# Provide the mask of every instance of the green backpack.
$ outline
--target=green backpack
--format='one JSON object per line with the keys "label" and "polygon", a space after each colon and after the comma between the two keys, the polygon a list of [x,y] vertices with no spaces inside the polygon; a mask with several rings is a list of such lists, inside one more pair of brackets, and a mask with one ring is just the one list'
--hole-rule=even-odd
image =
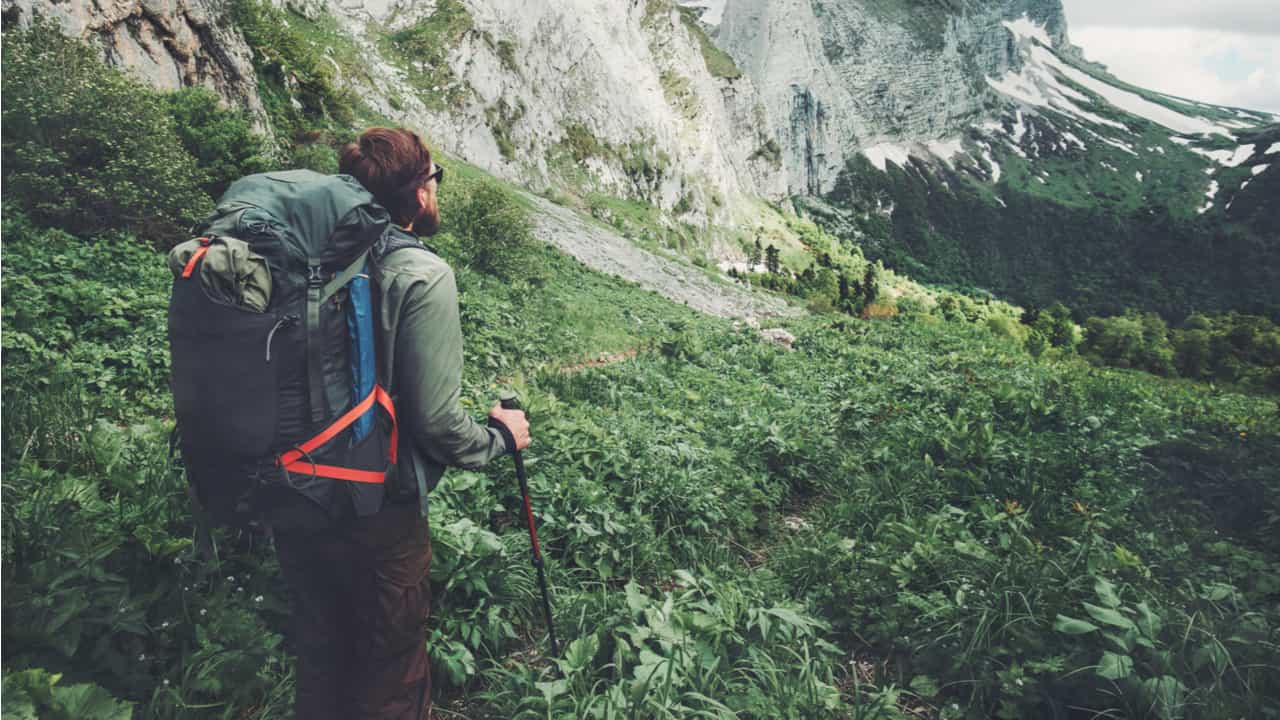
{"label": "green backpack", "polygon": [[173,249],[169,261],[175,276],[168,317],[173,394],[181,455],[193,490],[203,508],[224,522],[239,524],[255,520],[280,528],[323,527],[352,516],[370,516],[381,509],[397,457],[397,430],[394,405],[376,374],[373,297],[366,266],[384,246],[383,237],[390,225],[389,215],[353,177],[300,170],[250,175],[232,184],[209,217],[195,229],[198,237]]}

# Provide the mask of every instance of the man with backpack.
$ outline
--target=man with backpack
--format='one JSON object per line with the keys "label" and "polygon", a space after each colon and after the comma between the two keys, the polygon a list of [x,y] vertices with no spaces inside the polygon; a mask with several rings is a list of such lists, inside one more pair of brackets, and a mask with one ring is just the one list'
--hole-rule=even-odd
{"label": "man with backpack", "polygon": [[440,224],[436,193],[444,174],[418,135],[406,129],[372,128],[342,150],[339,176],[293,171],[250,176],[233,183],[195,239],[177,247],[169,257],[176,279],[169,317],[174,399],[184,462],[199,504],[220,518],[253,518],[272,527],[280,565],[294,597],[293,641],[297,651],[296,716],[301,720],[421,720],[427,716],[431,693],[424,634],[430,604],[427,494],[449,465],[472,468],[529,445],[529,427],[522,411],[493,407],[489,417],[507,431],[478,424],[459,405],[463,354],[456,284],[451,268],[414,236],[433,234]]}

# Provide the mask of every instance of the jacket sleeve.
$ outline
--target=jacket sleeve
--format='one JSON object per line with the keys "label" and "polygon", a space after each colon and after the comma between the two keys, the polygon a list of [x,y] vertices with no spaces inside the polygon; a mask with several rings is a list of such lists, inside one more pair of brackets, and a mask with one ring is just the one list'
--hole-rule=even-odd
{"label": "jacket sleeve", "polygon": [[498,431],[484,426],[467,415],[460,404],[463,351],[456,284],[452,271],[447,271],[431,281],[415,283],[406,296],[397,332],[395,369],[400,422],[419,451],[445,465],[474,469],[507,452],[505,443]]}

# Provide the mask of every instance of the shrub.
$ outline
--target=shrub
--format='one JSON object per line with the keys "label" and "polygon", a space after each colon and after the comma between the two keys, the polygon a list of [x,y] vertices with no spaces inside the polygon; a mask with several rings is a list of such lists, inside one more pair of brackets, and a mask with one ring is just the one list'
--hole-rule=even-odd
{"label": "shrub", "polygon": [[66,685],[61,683],[62,675],[36,668],[13,672],[6,672],[3,680],[4,694],[4,716],[16,718],[75,718],[79,720],[129,720],[134,712],[129,704],[114,699],[106,690],[91,684]]}
{"label": "shrub", "polygon": [[1028,329],[1013,318],[1006,315],[995,314],[988,317],[986,323],[989,330],[998,337],[1012,340],[1020,344],[1024,344],[1028,335]]}
{"label": "shrub", "polygon": [[526,271],[534,241],[531,224],[526,211],[511,192],[492,181],[475,181],[445,184],[441,203],[442,225],[457,242],[457,250],[467,264],[478,271],[504,278],[512,278],[520,271]]}
{"label": "shrub", "polygon": [[242,111],[222,107],[216,94],[205,88],[186,88],[165,96],[177,135],[188,153],[193,156],[206,174],[206,181],[203,188],[212,198],[218,198],[232,181],[244,175],[265,171],[270,168],[262,137],[254,132],[249,117]]}
{"label": "shrub", "polygon": [[339,169],[337,152],[325,142],[316,142],[297,146],[291,154],[290,167],[308,169],[325,174],[336,174]]}
{"label": "shrub", "polygon": [[289,13],[260,0],[234,0],[231,5],[231,17],[253,50],[253,58],[260,82],[259,90],[277,133],[292,141],[316,128],[349,128],[355,121],[355,101],[351,92],[337,88],[332,63],[319,52],[305,36],[291,26]]}
{"label": "shrub", "polygon": [[1086,323],[1086,336],[1082,351],[1097,361],[1119,367],[1141,369],[1161,375],[1170,375],[1174,373],[1173,350],[1169,342],[1167,326],[1158,316],[1148,313],[1141,316],[1132,313],[1122,316],[1107,318],[1090,317]]}
{"label": "shrub", "polygon": [[3,50],[3,175],[6,201],[24,209],[36,223],[60,227],[78,235],[110,230],[127,230],[164,247],[183,236],[187,228],[213,207],[203,189],[210,178],[183,147],[164,97],[105,65],[90,48],[62,35],[52,23],[38,22],[29,29],[6,34]]}

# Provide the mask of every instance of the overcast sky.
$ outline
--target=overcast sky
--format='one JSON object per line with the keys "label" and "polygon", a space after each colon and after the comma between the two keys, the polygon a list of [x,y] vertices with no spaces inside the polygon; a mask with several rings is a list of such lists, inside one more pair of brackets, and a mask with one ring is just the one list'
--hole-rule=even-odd
{"label": "overcast sky", "polygon": [[1139,86],[1196,100],[1280,113],[1280,0],[1063,0],[1072,42],[1082,47],[1087,58],[1106,64],[1115,76]]}

